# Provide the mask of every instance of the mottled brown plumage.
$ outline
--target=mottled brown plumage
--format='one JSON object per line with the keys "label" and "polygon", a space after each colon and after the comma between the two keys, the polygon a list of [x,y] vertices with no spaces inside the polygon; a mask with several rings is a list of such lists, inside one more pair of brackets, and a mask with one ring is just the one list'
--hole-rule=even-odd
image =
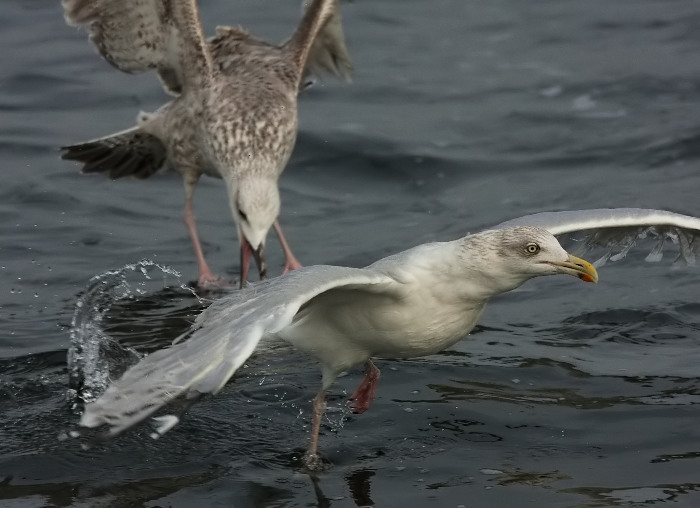
{"label": "mottled brown plumage", "polygon": [[62,0],[67,23],[87,28],[91,40],[105,59],[120,70],[134,74],[155,68],[165,89],[176,97],[152,114],[140,114],[136,127],[104,138],[66,147],[62,158],[84,162],[83,172],[108,172],[113,179],[127,176],[148,177],[160,169],[174,169],[182,175],[186,192],[185,221],[196,252],[200,270],[199,281],[203,286],[217,282],[206,262],[198,239],[192,208],[194,187],[202,174],[224,179],[241,244],[241,285],[245,280],[251,255],[258,261],[261,277],[265,274],[264,247],[267,233],[273,224],[285,251],[285,271],[301,266],[289,249],[278,222],[280,204],[278,180],[292,152],[298,128],[297,96],[312,69],[348,75],[350,65],[340,21],[339,0],[315,0],[310,2],[298,27],[289,40],[280,45],[273,45],[251,35],[239,28],[218,27],[217,35],[208,41],[204,40],[195,1],[151,0]]}

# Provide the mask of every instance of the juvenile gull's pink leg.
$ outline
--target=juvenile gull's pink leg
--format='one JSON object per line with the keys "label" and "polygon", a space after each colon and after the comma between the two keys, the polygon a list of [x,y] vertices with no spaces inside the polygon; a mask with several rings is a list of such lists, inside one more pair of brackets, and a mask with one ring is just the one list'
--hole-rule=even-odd
{"label": "juvenile gull's pink leg", "polygon": [[183,218],[193,245],[199,269],[198,286],[205,288],[218,288],[226,285],[224,280],[214,275],[211,271],[205,259],[201,245],[198,236],[195,219],[192,206],[192,197],[194,185],[186,183],[186,200]]}
{"label": "juvenile gull's pink leg", "polygon": [[292,252],[284,236],[280,225],[279,220],[275,220],[274,227],[277,234],[285,256],[285,264],[283,274],[288,272],[302,267],[301,263],[297,259]]}
{"label": "juvenile gull's pink leg", "polygon": [[380,376],[380,370],[373,364],[371,360],[367,360],[364,366],[365,377],[361,383],[350,398],[351,400],[351,407],[355,413],[361,414],[367,410],[371,405],[375,397]]}

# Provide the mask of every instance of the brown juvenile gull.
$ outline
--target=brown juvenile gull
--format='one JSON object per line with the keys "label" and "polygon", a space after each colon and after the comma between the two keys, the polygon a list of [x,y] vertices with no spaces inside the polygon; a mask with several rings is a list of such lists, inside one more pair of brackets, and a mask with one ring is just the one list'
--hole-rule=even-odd
{"label": "brown juvenile gull", "polygon": [[[197,318],[189,337],[181,336],[172,347],[152,353],[130,369],[97,400],[87,405],[80,421],[82,427],[99,428],[86,433],[108,438],[120,433],[157,412],[155,438],[172,428],[187,408],[205,393],[217,393],[250,355],[264,336],[284,339],[321,362],[322,386],[313,401],[313,420],[305,463],[311,469],[319,467],[318,440],[327,391],[339,374],[357,365],[364,365],[365,377],[351,398],[356,412],[367,410],[375,396],[379,374],[371,357],[408,358],[433,354],[451,346],[471,332],[489,299],[540,275],[570,274],[589,282],[597,282],[597,271],[591,264],[566,252],[554,235],[580,234],[581,245],[597,245],[611,249],[620,247],[625,253],[639,237],[658,237],[658,242],[648,259],[658,261],[668,239],[677,245],[681,257],[690,264],[700,247],[700,219],[664,211],[635,209],[609,209],[537,214],[523,217],[453,241],[425,244],[388,257],[362,269],[333,266],[310,266],[258,284],[218,300]],[[72,432],[74,438],[87,431],[83,429]]]}
{"label": "brown juvenile gull", "polygon": [[205,42],[195,1],[137,0],[62,0],[68,24],[86,28],[99,52],[108,62],[124,72],[137,73],[156,68],[165,90],[177,97],[153,113],[140,113],[135,127],[98,139],[63,148],[63,158],[83,162],[83,173],[108,172],[113,179],[129,176],[147,178],[161,169],[178,171],[183,179],[186,197],[184,220],[197,257],[200,286],[216,286],[221,280],[213,275],[205,259],[198,236],[192,206],[194,187],[202,174],[224,179],[240,242],[241,286],[246,282],[251,255],[256,259],[261,279],[266,273],[264,250],[267,233],[273,225],[285,255],[285,272],[301,267],[288,245],[278,220],[280,205],[278,180],[291,154],[297,135],[297,95],[307,82],[311,72],[327,71],[348,76],[351,68],[341,24],[339,0],[315,0],[309,2],[298,28],[284,44],[274,45],[252,36],[241,28],[219,27],[216,36]]}

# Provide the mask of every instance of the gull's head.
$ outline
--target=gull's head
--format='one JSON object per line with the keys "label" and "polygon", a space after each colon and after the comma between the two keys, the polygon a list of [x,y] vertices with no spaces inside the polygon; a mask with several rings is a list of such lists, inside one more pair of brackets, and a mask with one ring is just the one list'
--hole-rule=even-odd
{"label": "gull's head", "polygon": [[276,180],[264,178],[247,178],[239,181],[232,203],[232,209],[235,219],[245,238],[254,250],[265,244],[266,235],[280,213],[280,197]]}
{"label": "gull's head", "polygon": [[463,257],[471,271],[486,280],[489,287],[496,294],[514,289],[533,277],[548,275],[565,274],[575,276],[587,282],[597,282],[598,275],[595,269],[589,262],[568,253],[551,233],[541,228],[521,226],[517,227],[486,231],[465,237],[464,244]]}
{"label": "gull's head", "polygon": [[[245,258],[248,252],[252,252],[258,264],[261,278],[264,278],[266,272],[264,250],[267,233],[278,218],[280,207],[280,197],[276,180],[267,178],[246,178],[237,182],[235,191],[231,193],[231,206],[234,219],[238,226],[242,257]],[[247,265],[241,277],[243,281],[247,271]]]}

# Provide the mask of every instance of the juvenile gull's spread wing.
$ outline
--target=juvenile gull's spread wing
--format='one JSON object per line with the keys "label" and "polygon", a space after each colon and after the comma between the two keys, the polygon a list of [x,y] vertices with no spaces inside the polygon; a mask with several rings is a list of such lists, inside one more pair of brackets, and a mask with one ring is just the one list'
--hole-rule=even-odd
{"label": "juvenile gull's spread wing", "polygon": [[187,340],[177,341],[172,347],[154,352],[125,373],[123,377],[111,385],[97,401],[87,406],[80,422],[83,427],[99,427],[105,425],[107,435],[116,435],[151,415],[159,409],[172,403],[182,403],[178,414],[158,417],[158,434],[162,434],[178,422],[180,413],[202,394],[217,392],[252,353],[261,338],[267,334],[272,334],[291,323],[299,308],[314,297],[331,289],[344,288],[370,292],[391,292],[396,283],[393,279],[374,270],[327,266],[313,266],[291,272],[283,278],[261,283],[221,299],[200,315],[195,322],[193,336]]}
{"label": "juvenile gull's spread wing", "polygon": [[157,69],[164,86],[168,92],[178,94],[185,87],[200,87],[202,82],[210,78],[212,69],[211,58],[204,39],[195,0],[164,1],[160,0],[62,0],[66,21],[71,25],[86,28],[90,35],[90,39],[103,57],[114,66],[127,73],[139,73],[151,69]]}
{"label": "juvenile gull's spread wing", "polygon": [[661,210],[630,208],[618,208],[616,209],[596,209],[576,211],[544,212],[525,216],[504,222],[489,229],[500,229],[517,226],[531,226],[540,227],[549,231],[561,240],[572,239],[580,244],[582,250],[589,250],[598,246],[606,249],[606,253],[595,264],[599,266],[603,264],[609,259],[613,261],[623,258],[640,239],[654,237],[657,241],[646,259],[652,262],[660,261],[663,256],[663,250],[667,239],[679,247],[679,258],[692,265],[696,263],[696,257],[700,252],[700,219],[694,217]]}
{"label": "juvenile gull's spread wing", "polygon": [[[218,70],[225,74],[233,74],[243,71],[253,63],[269,67],[273,65],[282,68],[289,67],[288,75],[280,76],[283,80],[290,79],[298,87],[298,73],[295,69],[297,64],[290,65],[285,49],[289,41],[280,47],[253,35],[241,27],[218,26],[216,30],[216,35],[208,40],[214,63]],[[346,47],[342,24],[339,0],[333,0],[329,3],[330,15],[323,26],[314,37],[309,37],[307,25],[302,24],[296,29],[304,38],[303,47],[310,46],[302,74],[302,89],[307,77],[311,74],[319,75],[324,72],[349,79],[352,68],[351,60]],[[306,1],[304,5],[304,13],[312,2]]]}
{"label": "juvenile gull's spread wing", "polygon": [[[296,68],[300,71],[296,76],[298,89],[305,75],[309,57],[314,56],[317,60],[323,52],[324,44],[330,40],[332,44],[327,51],[333,52],[333,41],[339,42],[337,37],[341,37],[339,44],[335,44],[336,51],[341,45],[344,50],[344,43],[342,39],[342,27],[338,32],[339,20],[339,0],[320,1],[314,0],[309,2],[301,21],[295,31],[282,48],[289,58],[296,64]],[[319,60],[310,63],[318,67],[322,65]],[[344,57],[348,57],[346,51]]]}
{"label": "juvenile gull's spread wing", "polygon": [[[332,14],[321,31],[320,30],[311,47],[306,64],[307,73],[318,74],[322,71],[349,78],[352,68],[352,64],[345,43],[340,7],[340,0],[334,0]],[[305,0],[304,8],[308,7],[309,1]]]}

